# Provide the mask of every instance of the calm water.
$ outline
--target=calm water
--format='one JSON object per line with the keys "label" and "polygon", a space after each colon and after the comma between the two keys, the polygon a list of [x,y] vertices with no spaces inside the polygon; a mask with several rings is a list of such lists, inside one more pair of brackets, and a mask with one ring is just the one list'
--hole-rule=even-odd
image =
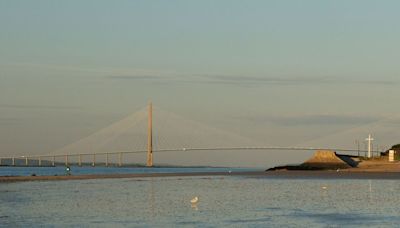
{"label": "calm water", "polygon": [[[399,211],[400,199],[400,186],[397,180],[311,179],[258,178],[231,176],[215,177],[177,177],[122,179],[107,179],[41,182],[0,183],[0,226],[9,227],[22,227],[26,226],[43,227],[65,226],[76,227],[174,227],[178,226],[197,227],[278,227],[335,227],[352,226],[397,227],[400,223]],[[190,201],[195,196],[201,198],[196,206],[191,206]]]}

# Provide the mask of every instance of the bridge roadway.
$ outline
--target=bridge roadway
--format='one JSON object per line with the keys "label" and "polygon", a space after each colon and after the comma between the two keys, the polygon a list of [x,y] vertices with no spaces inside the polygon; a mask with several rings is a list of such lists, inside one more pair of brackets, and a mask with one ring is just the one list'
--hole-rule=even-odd
{"label": "bridge roadway", "polygon": [[[109,166],[109,155],[118,155],[118,166],[122,166],[123,162],[123,154],[131,154],[148,153],[144,150],[139,150],[137,151],[122,151],[110,152],[88,153],[77,153],[53,155],[45,155],[23,156],[18,156],[0,157],[0,166],[3,165],[3,161],[7,159],[11,161],[11,166],[16,166],[16,160],[21,159],[25,160],[25,166],[29,166],[29,160],[37,160],[37,166],[42,166],[42,160],[47,157],[53,167],[56,165],[56,158],[64,158],[64,162],[67,167],[70,163],[68,158],[74,157],[78,157],[78,161],[77,163],[80,167],[82,164],[82,156],[92,156],[92,166],[95,166],[96,162],[96,156],[102,155],[106,156],[105,161],[105,166]],[[185,148],[163,149],[153,150],[154,153],[170,152],[189,151],[223,151],[246,150],[268,150],[305,151],[328,150],[336,151],[341,152],[350,152],[367,153],[367,150],[348,149],[342,148],[331,148],[309,147],[279,147],[261,146],[259,147],[215,147],[193,148],[189,147]],[[379,153],[383,151],[374,151],[374,153]]]}
{"label": "bridge roadway", "polygon": [[366,152],[368,151],[353,149],[329,148],[311,147],[212,147],[208,148],[207,147],[203,148],[189,148],[169,149],[163,149],[153,151],[155,152],[164,152],[185,151],[208,151],[219,150],[223,151],[232,150],[296,150],[305,151],[312,150],[310,151],[317,150],[329,150],[345,152]]}

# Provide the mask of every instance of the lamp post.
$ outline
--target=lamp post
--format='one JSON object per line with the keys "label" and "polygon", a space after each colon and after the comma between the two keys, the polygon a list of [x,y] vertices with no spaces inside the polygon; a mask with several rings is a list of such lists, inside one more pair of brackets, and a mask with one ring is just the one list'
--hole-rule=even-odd
{"label": "lamp post", "polygon": [[355,143],[357,146],[358,158],[360,155],[360,144],[359,140],[355,140]]}

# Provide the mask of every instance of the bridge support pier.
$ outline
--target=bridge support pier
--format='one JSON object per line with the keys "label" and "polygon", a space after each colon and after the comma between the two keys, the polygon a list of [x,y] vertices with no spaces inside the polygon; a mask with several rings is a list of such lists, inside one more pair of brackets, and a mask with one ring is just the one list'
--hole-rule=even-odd
{"label": "bridge support pier", "polygon": [[82,166],[82,156],[80,153],[78,156],[78,166]]}
{"label": "bridge support pier", "polygon": [[25,166],[28,166],[29,164],[29,162],[28,157],[25,157]]}
{"label": "bridge support pier", "polygon": [[54,168],[55,164],[55,156],[53,156],[52,159],[52,165]]}
{"label": "bridge support pier", "polygon": [[12,166],[15,166],[15,157],[12,157]]}
{"label": "bridge support pier", "polygon": [[106,153],[106,155],[105,166],[108,167],[109,157],[108,153]]}
{"label": "bridge support pier", "polygon": [[68,166],[68,155],[65,155],[65,166]]}
{"label": "bridge support pier", "polygon": [[94,152],[92,159],[92,166],[95,167],[96,158],[96,154]]}
{"label": "bridge support pier", "polygon": [[122,153],[119,153],[119,159],[118,166],[121,167],[122,165]]}
{"label": "bridge support pier", "polygon": [[38,159],[38,166],[41,166],[42,164],[41,156],[39,156]]}

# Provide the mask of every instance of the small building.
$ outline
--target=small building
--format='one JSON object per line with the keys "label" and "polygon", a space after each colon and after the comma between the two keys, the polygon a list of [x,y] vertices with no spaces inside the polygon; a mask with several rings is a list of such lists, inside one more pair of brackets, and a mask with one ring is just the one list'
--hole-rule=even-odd
{"label": "small building", "polygon": [[390,161],[390,157],[392,156],[393,161],[396,160],[400,160],[400,144],[395,144],[397,145],[393,145],[390,149],[386,151],[381,153],[381,156],[388,156]]}

